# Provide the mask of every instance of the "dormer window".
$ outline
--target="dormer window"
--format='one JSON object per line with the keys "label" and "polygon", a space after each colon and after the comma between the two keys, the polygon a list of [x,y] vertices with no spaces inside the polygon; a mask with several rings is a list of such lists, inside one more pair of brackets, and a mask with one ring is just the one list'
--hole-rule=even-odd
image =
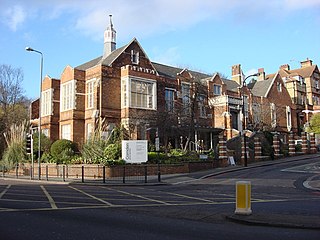
{"label": "dormer window", "polygon": [[131,50],[131,62],[134,64],[139,64],[139,52],[134,50]]}
{"label": "dormer window", "polygon": [[219,85],[215,85],[214,83],[213,87],[213,91],[214,95],[221,95],[221,86]]}

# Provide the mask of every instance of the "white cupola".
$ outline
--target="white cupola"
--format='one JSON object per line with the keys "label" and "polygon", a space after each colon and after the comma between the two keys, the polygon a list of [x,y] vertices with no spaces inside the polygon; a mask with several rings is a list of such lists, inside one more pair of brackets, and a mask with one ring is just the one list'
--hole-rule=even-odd
{"label": "white cupola", "polygon": [[104,34],[104,47],[103,58],[106,58],[110,53],[116,49],[116,32],[114,28],[113,29],[112,19],[112,15],[109,15],[110,19],[109,25],[105,31]]}

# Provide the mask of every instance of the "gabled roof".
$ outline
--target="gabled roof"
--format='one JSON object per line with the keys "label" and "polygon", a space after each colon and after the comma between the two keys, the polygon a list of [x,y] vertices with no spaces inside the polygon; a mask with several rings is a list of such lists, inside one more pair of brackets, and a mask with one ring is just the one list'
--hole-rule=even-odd
{"label": "gabled roof", "polygon": [[94,59],[83,64],[76,67],[75,68],[79,70],[85,71],[85,70],[97,65],[101,59],[103,57],[101,56],[99,57],[98,57]]}
{"label": "gabled roof", "polygon": [[[154,62],[152,62],[152,64],[155,68],[157,70],[158,74],[165,77],[169,77],[175,79],[178,73],[182,72],[184,69],[176,67],[166,65]],[[210,75],[194,71],[188,70],[192,75],[194,78],[199,80],[210,77]]]}
{"label": "gabled roof", "polygon": [[265,80],[263,80],[255,82],[253,86],[252,87],[251,91],[254,96],[258,96],[267,97],[271,88],[274,83],[276,78],[279,76],[282,82],[284,82],[283,81],[278,71],[276,74],[270,74],[266,76]]}
{"label": "gabled roof", "polygon": [[110,53],[107,57],[103,58],[103,56],[100,56],[83,64],[76,67],[76,69],[85,71],[86,70],[90,68],[100,64],[106,66],[111,66],[114,61],[126,50],[128,46],[129,46],[134,42],[136,42],[139,46],[143,52],[146,57],[148,58],[146,54],[143,49],[139,43],[136,38],[134,38],[127,44],[117,49]]}
{"label": "gabled roof", "polygon": [[317,67],[317,65],[314,65],[310,66],[297,69],[290,70],[289,72],[292,73],[296,73],[305,78],[307,77],[311,77],[311,76],[316,69]]}
{"label": "gabled roof", "polygon": [[269,88],[273,82],[273,78],[270,78],[268,79],[255,82],[251,90],[251,91],[254,96],[261,96],[265,97],[267,95]]}
{"label": "gabled roof", "polygon": [[223,78],[221,78],[224,84],[225,83],[227,87],[228,92],[229,91],[238,92],[238,89],[240,86],[236,81]]}
{"label": "gabled roof", "polygon": [[130,41],[130,43],[119,48],[110,53],[106,58],[100,58],[102,59],[98,62],[101,64],[105,66],[111,66],[111,65],[125,50],[131,43]]}

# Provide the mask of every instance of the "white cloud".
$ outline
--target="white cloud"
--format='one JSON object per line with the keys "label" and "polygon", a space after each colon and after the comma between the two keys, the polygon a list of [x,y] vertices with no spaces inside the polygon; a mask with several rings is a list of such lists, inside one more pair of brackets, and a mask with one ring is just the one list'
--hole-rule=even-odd
{"label": "white cloud", "polygon": [[[230,19],[238,23],[254,21],[258,21],[262,18],[274,19],[276,17],[283,17],[296,11],[301,11],[314,10],[315,7],[320,7],[320,0],[267,0],[263,1],[249,0],[213,0],[141,0],[132,2],[132,0],[93,0],[89,1],[85,0],[57,0],[53,1],[33,0],[24,1],[22,0],[0,0],[4,3],[1,7],[0,12],[5,23],[12,31],[16,31],[26,20],[32,14],[47,20],[51,20],[60,18],[64,15],[68,16],[68,23],[72,22],[73,26],[68,27],[75,28],[87,35],[95,39],[99,36],[102,38],[101,32],[105,29],[108,19],[108,14],[113,14],[116,29],[122,30],[118,32],[122,38],[131,38],[138,35],[142,37],[156,33],[163,33],[180,29],[186,29],[196,26],[203,21],[210,19],[226,21]],[[12,7],[12,2],[15,3]]]}
{"label": "white cloud", "polygon": [[2,15],[3,21],[12,31],[16,31],[19,26],[22,25],[26,18],[26,13],[23,7],[19,5],[14,5],[14,6],[7,9],[6,10]]}
{"label": "white cloud", "polygon": [[286,0],[284,1],[286,6],[291,9],[302,9],[309,8],[320,7],[320,0],[290,0]]}

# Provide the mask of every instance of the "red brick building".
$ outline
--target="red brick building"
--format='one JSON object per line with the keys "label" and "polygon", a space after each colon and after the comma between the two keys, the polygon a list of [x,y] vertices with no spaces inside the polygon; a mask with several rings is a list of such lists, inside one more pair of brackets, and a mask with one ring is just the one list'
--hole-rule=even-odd
{"label": "red brick building", "polygon": [[[211,75],[152,62],[136,38],[120,48],[116,48],[116,32],[110,19],[110,23],[104,34],[104,49],[102,55],[74,68],[70,66],[66,66],[61,75],[60,80],[45,77],[42,83],[41,108],[41,129],[51,140],[62,139],[69,139],[81,145],[87,139],[98,129],[103,137],[107,138],[115,126],[124,126],[130,139],[149,139],[152,143],[156,134],[160,136],[161,145],[166,145],[170,143],[172,147],[180,147],[187,146],[192,149],[209,149],[214,147],[218,139],[218,134],[225,130],[225,135],[229,138],[236,136],[245,128],[256,129],[262,125],[270,130],[284,132],[297,131],[297,121],[291,116],[296,116],[296,106],[287,90],[281,69],[278,74],[266,75],[262,70],[256,82],[243,86],[243,75],[240,64],[232,66],[232,79],[226,79],[217,74]],[[32,103],[32,122],[37,125],[39,100]],[[269,116],[262,120],[261,112]],[[313,79],[317,77],[314,73],[308,74]],[[319,72],[317,67],[313,67],[315,74]],[[247,126],[242,123],[245,117]]]}

